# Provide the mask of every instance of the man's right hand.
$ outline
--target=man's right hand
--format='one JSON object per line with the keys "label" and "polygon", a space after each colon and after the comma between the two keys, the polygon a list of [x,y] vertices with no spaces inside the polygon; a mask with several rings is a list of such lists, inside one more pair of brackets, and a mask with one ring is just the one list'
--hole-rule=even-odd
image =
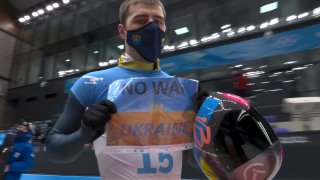
{"label": "man's right hand", "polygon": [[104,100],[100,102],[99,103],[88,106],[85,111],[83,117],[83,124],[97,131],[104,132],[105,127],[106,123],[110,120],[111,116],[111,114],[118,112],[114,103],[108,100]]}

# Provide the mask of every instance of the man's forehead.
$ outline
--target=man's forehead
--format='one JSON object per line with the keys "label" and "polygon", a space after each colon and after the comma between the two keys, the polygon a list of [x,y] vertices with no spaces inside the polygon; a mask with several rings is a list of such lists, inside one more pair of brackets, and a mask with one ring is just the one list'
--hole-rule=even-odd
{"label": "man's forehead", "polygon": [[164,13],[162,9],[159,5],[147,5],[142,3],[139,3],[131,5],[128,11],[128,17],[135,18],[133,17],[147,15],[151,14],[155,16],[157,16],[164,19]]}
{"label": "man's forehead", "polygon": [[27,126],[20,124],[18,125],[17,126],[17,127],[22,128],[27,128]]}

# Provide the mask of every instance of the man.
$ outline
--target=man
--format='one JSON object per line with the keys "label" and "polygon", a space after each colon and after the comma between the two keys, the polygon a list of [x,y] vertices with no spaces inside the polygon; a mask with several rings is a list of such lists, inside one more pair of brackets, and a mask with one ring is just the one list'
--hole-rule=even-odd
{"label": "man", "polygon": [[182,152],[166,153],[130,154],[117,154],[105,153],[104,149],[106,142],[106,137],[103,135],[106,123],[117,110],[115,106],[112,102],[107,100],[108,87],[114,80],[136,77],[172,77],[160,70],[158,58],[161,52],[164,39],[164,33],[166,29],[165,19],[166,13],[162,3],[158,0],[125,0],[120,7],[120,23],[118,27],[120,36],[125,42],[125,53],[120,57],[118,66],[110,69],[89,73],[80,78],[72,88],[64,111],[48,136],[47,147],[48,158],[56,162],[69,162],[75,159],[85,149],[85,145],[94,141],[96,154],[102,179],[181,179],[182,156]]}
{"label": "man", "polygon": [[5,180],[19,180],[21,176],[21,174],[29,170],[33,167],[34,161],[33,147],[30,141],[32,137],[27,121],[21,120],[21,121],[16,127],[16,134],[14,138],[13,146],[8,158],[8,164],[6,165],[4,170],[5,174]]}

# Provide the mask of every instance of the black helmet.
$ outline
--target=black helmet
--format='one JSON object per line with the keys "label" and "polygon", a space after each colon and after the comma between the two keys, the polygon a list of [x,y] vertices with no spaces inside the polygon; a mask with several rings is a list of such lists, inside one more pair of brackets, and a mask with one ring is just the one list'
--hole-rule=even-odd
{"label": "black helmet", "polygon": [[272,179],[280,168],[282,160],[282,151],[279,140],[271,127],[259,113],[244,99],[235,95],[226,93],[214,92],[205,100],[200,108],[195,122],[193,140],[193,150],[195,158],[199,166],[208,178],[213,179],[234,180]]}

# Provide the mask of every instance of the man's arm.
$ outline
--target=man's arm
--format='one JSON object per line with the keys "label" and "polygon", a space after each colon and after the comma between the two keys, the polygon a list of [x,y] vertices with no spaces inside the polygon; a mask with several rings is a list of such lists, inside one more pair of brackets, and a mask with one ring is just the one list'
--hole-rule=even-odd
{"label": "man's arm", "polygon": [[70,93],[65,107],[64,111],[48,135],[47,140],[47,156],[51,161],[56,162],[70,162],[76,159],[84,149],[83,145],[89,142],[97,133],[95,130],[89,127],[82,123],[82,118],[85,111],[85,108],[81,105],[73,94],[74,93]]}
{"label": "man's arm", "polygon": [[70,93],[64,111],[51,131],[48,136],[47,143],[47,151],[48,157],[51,161],[58,162],[69,162],[75,160],[85,148],[84,145],[95,140],[97,138],[104,133],[106,123],[110,120],[111,114],[116,113],[117,109],[114,103],[106,99],[98,103],[92,104],[85,108],[81,105],[73,93]]}

